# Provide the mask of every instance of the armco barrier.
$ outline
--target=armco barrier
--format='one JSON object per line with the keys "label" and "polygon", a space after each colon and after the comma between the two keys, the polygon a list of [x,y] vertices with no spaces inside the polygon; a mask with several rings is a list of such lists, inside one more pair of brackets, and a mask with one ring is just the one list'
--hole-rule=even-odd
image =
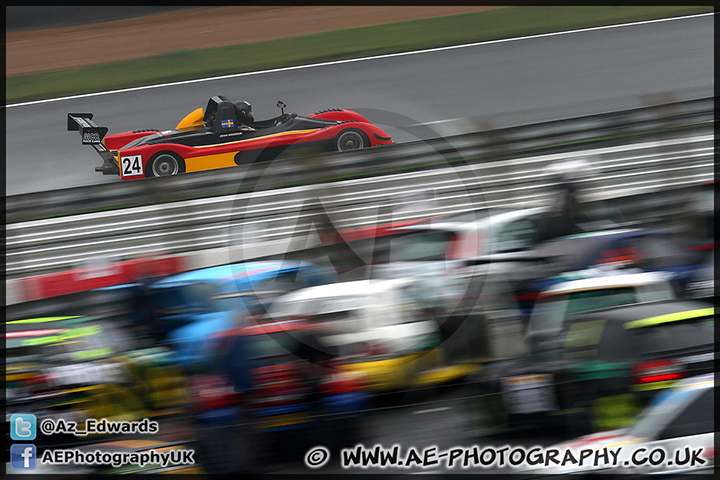
{"label": "armco barrier", "polygon": [[[11,280],[6,284],[7,304],[11,305],[27,301],[131,282],[143,275],[162,275],[233,262],[241,258],[251,259],[282,252],[295,250],[316,245],[310,242],[299,245],[293,240],[310,232],[307,228],[299,228],[292,232],[286,232],[284,237],[262,240],[241,245],[196,250],[177,255],[104,264],[19,279]],[[594,200],[587,198],[583,205],[597,217],[605,214],[617,220],[618,224],[623,226],[656,227],[666,228],[680,219],[684,219],[692,208],[690,202],[699,185],[692,184],[681,187],[660,189],[647,193],[639,192],[633,195],[615,196]],[[444,213],[454,213],[453,208]],[[439,214],[443,214],[442,210],[435,210]]]}
{"label": "armco barrier", "polygon": [[373,225],[379,222],[400,221],[424,216],[446,214],[486,207],[511,206],[519,207],[544,204],[552,193],[553,177],[548,166],[583,156],[591,167],[591,175],[581,180],[583,195],[592,201],[694,185],[713,178],[713,136],[697,136],[474,164],[431,170],[248,193],[25,222],[7,225],[6,275],[11,279],[78,268],[99,257],[111,261],[124,261],[149,254],[176,255],[217,248],[231,253],[230,260],[240,261],[281,252],[288,238],[306,235],[316,214],[309,206],[315,201],[327,213],[335,228],[342,229]]}
{"label": "armco barrier", "polygon": [[[366,177],[360,174],[369,164],[387,162],[386,148],[325,157],[321,160],[355,178],[330,181],[308,176],[308,170],[302,171],[304,185],[277,189],[269,188],[303,166],[287,162],[275,162],[257,191],[217,195],[223,185],[238,184],[237,178],[228,181],[229,171],[89,187],[76,192],[77,196],[94,195],[110,187],[105,203],[126,201],[127,191],[140,195],[140,203],[158,199],[156,204],[9,224],[7,228],[7,248],[8,304],[36,297],[30,286],[45,274],[81,270],[94,259],[103,258],[107,263],[124,262],[149,255],[174,259],[178,269],[189,269],[256,258],[308,246],[317,212],[303,208],[315,201],[329,214],[335,228],[344,229],[469,210],[480,207],[542,205],[549,200],[554,179],[547,168],[552,164],[582,157],[591,165],[590,175],[581,180],[583,200],[589,204],[640,194],[663,193],[665,201],[653,213],[653,218],[675,215],[684,209],[683,189],[713,179],[714,144],[706,108],[713,103],[707,99],[672,106],[677,113],[670,120],[657,118],[652,112],[667,111],[669,107],[616,113],[615,127],[610,128],[612,114],[577,120],[586,126],[571,128],[572,120],[514,129],[512,135],[526,152],[506,140],[482,144],[488,131],[394,147],[393,166],[407,166],[407,172]],[[183,195],[183,186],[203,184],[209,178],[216,178],[214,194],[201,199],[167,202],[163,195]],[[592,124],[615,136],[576,143],[568,139],[584,130],[586,137]],[[640,225],[643,217],[633,212],[632,202],[622,208],[623,216]],[[638,130],[629,118],[658,130],[634,136],[623,133]],[[14,215],[24,215],[21,201],[11,196],[7,202],[14,205]],[[449,154],[459,152],[467,161],[448,164]],[[566,141],[561,143],[558,123],[568,126]],[[542,148],[528,147],[530,141],[543,144],[541,132],[549,139]],[[59,192],[36,194],[41,203]],[[62,209],[72,208],[74,200],[60,203]],[[424,161],[431,164],[411,169]]]}
{"label": "armco barrier", "polygon": [[[288,237],[263,245],[262,249],[252,250],[242,246],[194,251],[175,256],[155,257],[105,264],[12,280],[6,283],[6,304],[11,305],[128,283],[134,282],[144,276],[166,275],[236,261],[240,255],[249,251],[258,258],[263,257],[263,252],[280,252],[292,249],[292,238]],[[598,201],[588,201],[583,204],[590,211],[598,209],[605,211],[612,210],[621,220],[620,225],[626,227],[660,227],[665,228],[686,216],[690,207],[687,202],[698,189],[697,185],[655,191],[651,193],[639,193],[635,195],[608,198]],[[643,213],[649,211],[655,212],[650,216]],[[344,239],[349,240],[352,235],[346,235]]]}

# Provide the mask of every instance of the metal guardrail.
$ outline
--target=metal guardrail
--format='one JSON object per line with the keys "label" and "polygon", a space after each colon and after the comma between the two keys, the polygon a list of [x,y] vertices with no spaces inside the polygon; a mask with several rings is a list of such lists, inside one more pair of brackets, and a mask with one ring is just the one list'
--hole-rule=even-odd
{"label": "metal guardrail", "polygon": [[152,253],[177,254],[214,249],[226,249],[234,262],[281,253],[288,247],[288,238],[311,239],[318,206],[322,208],[337,230],[497,206],[523,207],[546,204],[552,194],[553,177],[548,167],[554,163],[584,157],[591,167],[591,175],[582,181],[584,200],[588,202],[647,192],[667,191],[713,179],[714,139],[712,135],[691,136],[535,156],[474,163],[436,169],[244,193],[18,223],[6,226],[6,275],[10,279],[80,267],[97,258],[120,261]]}
{"label": "metal guardrail", "polygon": [[[427,125],[403,126],[406,131],[426,140],[360,151],[331,154],[323,157],[326,161],[311,157],[302,159],[290,158],[274,160],[272,170],[268,172],[264,164],[183,175],[176,177],[127,181],[61,190],[11,196],[6,201],[6,221],[11,223],[91,211],[97,211],[146,205],[155,205],[192,198],[204,198],[239,193],[255,188],[271,189],[277,187],[327,182],[336,179],[362,178],[385,174],[437,169],[451,165],[490,163],[510,159],[655,140],[713,131],[714,97],[686,101],[501,129],[485,130],[481,119],[469,119],[443,124],[440,129],[445,133],[444,138],[427,138],[440,136]],[[471,132],[458,135],[446,135],[450,132]],[[317,175],[320,167],[326,175]]]}

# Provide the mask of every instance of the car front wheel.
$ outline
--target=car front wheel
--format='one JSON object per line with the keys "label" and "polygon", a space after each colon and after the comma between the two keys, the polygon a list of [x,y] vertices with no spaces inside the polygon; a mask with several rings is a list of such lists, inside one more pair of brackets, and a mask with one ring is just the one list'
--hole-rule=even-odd
{"label": "car front wheel", "polygon": [[346,130],[337,137],[336,146],[338,151],[358,150],[370,145],[366,139],[363,133],[355,130]]}

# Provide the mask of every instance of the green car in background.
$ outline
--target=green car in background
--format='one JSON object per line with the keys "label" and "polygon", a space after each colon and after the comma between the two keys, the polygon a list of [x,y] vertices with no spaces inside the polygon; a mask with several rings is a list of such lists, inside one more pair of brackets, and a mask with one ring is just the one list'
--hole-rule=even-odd
{"label": "green car in background", "polygon": [[[65,316],[26,319],[7,322],[5,338],[6,358],[6,423],[13,413],[35,414],[39,421],[46,418],[76,421],[78,430],[84,430],[86,418],[105,418],[109,421],[137,421],[147,418],[154,419],[183,412],[186,402],[185,380],[179,368],[169,362],[171,352],[162,348],[141,346],[133,332],[108,319],[85,316]],[[65,441],[64,435],[48,437],[39,434],[36,443],[52,440]],[[88,435],[87,439],[92,440],[98,436]]]}

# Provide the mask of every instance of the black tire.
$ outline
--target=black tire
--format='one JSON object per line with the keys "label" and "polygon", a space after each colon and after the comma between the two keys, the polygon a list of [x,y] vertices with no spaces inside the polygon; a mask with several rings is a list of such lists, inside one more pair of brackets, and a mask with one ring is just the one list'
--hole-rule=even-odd
{"label": "black tire", "polygon": [[159,177],[176,175],[185,172],[185,164],[183,159],[177,154],[173,152],[159,152],[153,156],[147,164],[146,177]]}
{"label": "black tire", "polygon": [[340,133],[336,139],[335,144],[336,151],[341,151],[357,150],[368,147],[370,143],[366,135],[361,131],[353,129],[348,129]]}

